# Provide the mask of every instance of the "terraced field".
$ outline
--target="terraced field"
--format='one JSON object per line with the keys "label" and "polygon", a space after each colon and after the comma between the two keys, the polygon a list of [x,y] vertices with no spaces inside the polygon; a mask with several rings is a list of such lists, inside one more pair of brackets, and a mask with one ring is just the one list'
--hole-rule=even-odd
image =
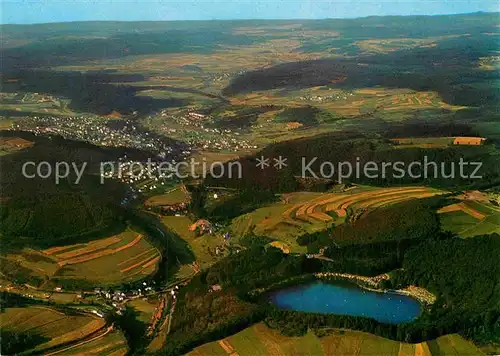
{"label": "terraced field", "polygon": [[[409,109],[442,108],[449,110],[458,110],[465,107],[450,105],[444,102],[437,92],[433,91],[418,92],[407,89],[377,88],[365,88],[356,90],[347,95],[339,89],[320,87],[315,87],[292,91],[285,97],[277,90],[259,91],[255,91],[250,94],[241,95],[237,95],[231,98],[231,103],[238,105],[244,104],[250,106],[274,105],[301,106],[305,103],[312,104],[320,108],[346,116],[355,116],[367,110],[383,110],[384,112],[399,111],[404,111]],[[303,98],[309,98],[324,95],[326,100],[306,100]],[[330,98],[332,95],[335,99]]]}
{"label": "terraced field", "polygon": [[51,348],[85,338],[103,328],[106,325],[104,319],[99,318],[86,315],[67,315],[57,310],[43,306],[28,306],[30,307],[12,308],[7,308],[4,312],[0,314],[0,329],[15,332],[28,332],[39,335],[49,340],[38,345],[33,351],[38,351]]}
{"label": "terraced field", "polygon": [[440,216],[443,229],[451,231],[462,237],[466,238],[485,234],[500,233],[500,208],[488,202],[475,200],[465,200],[459,203],[455,203],[441,208],[438,212]]}
{"label": "terraced field", "polygon": [[129,228],[123,232],[117,235],[85,243],[55,247],[39,251],[25,248],[22,253],[7,255],[7,261],[18,264],[34,276],[44,279],[51,284],[64,283],[64,280],[79,279],[86,279],[94,283],[107,284],[114,284],[139,279],[154,272],[161,257],[159,251],[149,242],[145,236]]}
{"label": "terraced field", "polygon": [[235,235],[241,237],[252,231],[257,235],[264,235],[276,238],[282,242],[293,252],[303,252],[303,248],[299,247],[295,240],[300,235],[325,229],[333,224],[337,225],[343,223],[350,213],[354,215],[358,212],[368,212],[374,209],[409,200],[430,197],[444,192],[425,187],[383,188],[375,188],[358,186],[345,192],[329,193],[310,193],[304,192],[288,194],[278,203],[235,218],[232,223],[231,228]]}
{"label": "terraced field", "polygon": [[[54,255],[57,263],[63,267],[58,272],[58,276],[65,278],[82,278],[85,276],[93,276],[94,280],[98,281],[102,284],[129,281],[141,278],[154,272],[160,259],[160,254],[158,250],[148,242],[144,236],[134,231],[130,230],[121,234],[118,240],[105,247],[100,246],[97,250],[94,246],[83,246],[73,245],[70,250]],[[112,242],[108,241],[105,244]]]}
{"label": "terraced field", "polygon": [[346,330],[331,330],[328,336],[318,337],[311,332],[302,337],[285,337],[267,327],[263,323],[259,323],[225,339],[203,345],[190,352],[189,356],[262,355],[341,355],[356,356],[367,355],[406,356],[465,356],[484,355],[481,351],[471,343],[457,334],[447,335],[434,340],[417,344],[408,344],[382,338],[368,333]]}

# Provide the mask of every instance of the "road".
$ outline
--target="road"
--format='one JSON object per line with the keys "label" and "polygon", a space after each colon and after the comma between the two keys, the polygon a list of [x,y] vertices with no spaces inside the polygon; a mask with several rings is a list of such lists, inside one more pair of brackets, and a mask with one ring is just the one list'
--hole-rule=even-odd
{"label": "road", "polygon": [[48,356],[58,354],[72,349],[88,343],[92,342],[101,338],[105,336],[109,333],[114,330],[114,325],[110,325],[103,333],[85,340],[83,340],[75,344],[53,352],[44,355]]}

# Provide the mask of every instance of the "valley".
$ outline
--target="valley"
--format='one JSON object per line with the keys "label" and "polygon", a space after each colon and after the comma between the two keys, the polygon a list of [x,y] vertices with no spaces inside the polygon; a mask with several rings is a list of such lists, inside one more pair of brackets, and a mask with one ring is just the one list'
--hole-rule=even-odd
{"label": "valley", "polygon": [[[498,13],[481,12],[443,16],[394,16],[320,20],[96,21],[1,26],[0,129],[0,319],[2,354],[87,355],[380,355],[410,356],[493,355],[500,353],[500,153],[498,35]],[[57,175],[65,162],[72,169]],[[176,166],[176,173],[161,168]]]}

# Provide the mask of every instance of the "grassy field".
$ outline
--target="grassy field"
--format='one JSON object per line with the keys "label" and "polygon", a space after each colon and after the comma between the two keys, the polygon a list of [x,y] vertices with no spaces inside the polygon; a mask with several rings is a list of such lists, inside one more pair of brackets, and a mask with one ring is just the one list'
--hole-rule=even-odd
{"label": "grassy field", "polygon": [[138,233],[130,228],[120,234],[86,243],[55,247],[40,251],[31,249],[25,249],[20,253],[8,254],[5,261],[19,265],[32,275],[46,280],[49,285],[60,283],[64,284],[64,281],[85,279],[92,283],[106,284],[110,285],[140,279],[154,272],[160,259],[160,253],[147,239],[144,235]]}
{"label": "grassy field", "polygon": [[[206,267],[214,263],[217,259],[214,252],[216,248],[224,243],[224,240],[221,236],[205,234],[206,235],[197,236],[195,232],[189,231],[190,225],[195,223],[185,216],[166,216],[161,219],[164,225],[177,234],[189,244],[195,256],[196,261],[200,268]],[[188,274],[193,269],[188,266],[183,266],[186,268],[181,268],[180,272],[183,274]]]}
{"label": "grassy field", "polygon": [[376,188],[359,186],[346,192],[318,193],[303,192],[284,195],[281,202],[262,208],[236,218],[232,221],[231,229],[236,238],[242,237],[251,232],[257,235],[263,235],[275,238],[281,242],[292,252],[304,252],[305,248],[297,245],[296,238],[302,234],[323,230],[331,226],[343,223],[346,219],[349,212],[361,210],[365,211],[408,200],[429,197],[443,192],[425,187],[386,188]]}
{"label": "grassy field", "polygon": [[131,307],[139,313],[138,319],[146,324],[152,323],[151,322],[157,306],[159,303],[158,297],[154,297],[153,299],[141,298],[135,299],[128,302],[127,305]]}
{"label": "grassy field", "polygon": [[20,308],[7,308],[0,316],[0,327],[4,330],[15,332],[27,332],[34,333],[49,339],[50,340],[37,346],[35,350],[41,350],[52,347],[85,337],[102,328],[105,324],[104,319],[83,315],[67,315],[61,312],[51,308],[42,306],[31,306]]}
{"label": "grassy field", "polygon": [[440,217],[443,230],[448,230],[458,234],[460,236],[466,238],[485,234],[500,233],[500,208],[495,206],[490,203],[482,201],[466,200],[459,203],[449,205],[439,210]]}
{"label": "grassy field", "polygon": [[225,339],[203,345],[190,352],[190,356],[259,355],[332,355],[359,356],[363,355],[408,356],[463,356],[484,355],[481,351],[471,343],[456,334],[447,335],[434,340],[417,344],[411,344],[401,343],[362,332],[334,329],[330,330],[328,336],[317,337],[312,331],[302,337],[284,337],[277,332],[266,327],[263,323],[259,323]]}
{"label": "grassy field", "polygon": [[153,196],[146,200],[145,205],[148,206],[153,206],[170,205],[177,204],[189,201],[190,197],[187,191],[181,187],[176,187],[165,194]]}
{"label": "grassy field", "polygon": [[[0,138],[0,156],[11,154],[23,149],[31,147],[33,143],[27,140],[22,139],[18,137],[14,137],[10,138]],[[3,120],[0,123],[0,130],[5,129],[9,129],[7,121]],[[12,125],[11,121],[9,124]]]}

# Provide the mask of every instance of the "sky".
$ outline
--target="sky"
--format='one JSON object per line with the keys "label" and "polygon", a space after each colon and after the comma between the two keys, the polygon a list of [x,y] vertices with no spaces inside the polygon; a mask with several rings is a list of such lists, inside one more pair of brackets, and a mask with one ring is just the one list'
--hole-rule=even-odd
{"label": "sky", "polygon": [[352,18],[379,15],[429,15],[467,13],[480,11],[489,12],[500,12],[500,2],[496,0],[308,0],[178,0],[39,0],[1,0],[1,24],[22,24],[56,22],[103,20],[128,21],[170,20],[255,19],[312,19],[335,18]]}

